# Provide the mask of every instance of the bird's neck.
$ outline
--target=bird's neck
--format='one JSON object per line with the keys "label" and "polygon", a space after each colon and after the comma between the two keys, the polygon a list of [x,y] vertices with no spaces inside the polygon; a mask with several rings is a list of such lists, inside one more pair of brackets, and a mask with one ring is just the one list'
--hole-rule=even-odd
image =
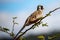
{"label": "bird's neck", "polygon": [[44,11],[42,9],[38,9],[40,10],[36,10],[39,11]]}
{"label": "bird's neck", "polygon": [[39,12],[43,12],[43,10],[36,10]]}

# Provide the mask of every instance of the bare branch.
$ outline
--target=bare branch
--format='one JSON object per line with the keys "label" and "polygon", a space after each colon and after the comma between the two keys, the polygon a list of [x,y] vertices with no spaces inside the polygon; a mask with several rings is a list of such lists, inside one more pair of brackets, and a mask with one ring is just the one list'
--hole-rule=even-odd
{"label": "bare branch", "polygon": [[12,36],[14,37],[14,30],[15,24],[19,24],[15,22],[15,21],[17,17],[13,17],[13,19],[12,23],[13,23],[11,35]]}

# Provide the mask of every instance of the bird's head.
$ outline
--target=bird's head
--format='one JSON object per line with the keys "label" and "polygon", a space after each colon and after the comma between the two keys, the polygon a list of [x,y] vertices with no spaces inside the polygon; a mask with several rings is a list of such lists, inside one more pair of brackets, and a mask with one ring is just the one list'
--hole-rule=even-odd
{"label": "bird's head", "polygon": [[37,10],[43,10],[44,9],[42,5],[38,5],[37,8]]}

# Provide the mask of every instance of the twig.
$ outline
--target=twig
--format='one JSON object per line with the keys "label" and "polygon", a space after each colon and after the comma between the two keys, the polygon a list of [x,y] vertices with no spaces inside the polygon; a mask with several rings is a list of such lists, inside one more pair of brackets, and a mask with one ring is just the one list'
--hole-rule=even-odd
{"label": "twig", "polygon": [[14,37],[14,30],[15,24],[19,24],[15,22],[15,21],[17,17],[13,17],[13,22],[11,23],[13,23],[11,35],[12,36]]}
{"label": "twig", "polygon": [[14,28],[15,23],[14,25],[15,19],[13,19],[13,23],[11,35],[12,34],[13,36]]}
{"label": "twig", "polygon": [[28,29],[16,38],[15,40],[17,40],[22,36],[28,31],[31,29],[37,24],[39,25],[39,22],[41,25],[41,21],[45,18],[48,17],[51,13],[59,9],[60,9],[60,7],[57,8],[51,11],[47,14],[45,14],[47,15],[42,18],[39,19],[41,20],[37,23],[36,23],[33,25]]}
{"label": "twig", "polygon": [[10,33],[2,29],[0,31],[4,32],[10,35]]}

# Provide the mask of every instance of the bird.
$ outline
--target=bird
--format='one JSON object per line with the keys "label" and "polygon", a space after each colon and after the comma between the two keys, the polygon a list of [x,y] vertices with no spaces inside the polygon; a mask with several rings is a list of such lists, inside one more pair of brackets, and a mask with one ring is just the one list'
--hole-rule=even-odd
{"label": "bird", "polygon": [[35,11],[26,19],[25,23],[21,29],[20,30],[15,37],[16,38],[21,32],[25,27],[37,22],[38,22],[39,18],[43,17],[43,13],[42,13],[44,8],[43,7],[42,5],[38,5],[36,11]]}

